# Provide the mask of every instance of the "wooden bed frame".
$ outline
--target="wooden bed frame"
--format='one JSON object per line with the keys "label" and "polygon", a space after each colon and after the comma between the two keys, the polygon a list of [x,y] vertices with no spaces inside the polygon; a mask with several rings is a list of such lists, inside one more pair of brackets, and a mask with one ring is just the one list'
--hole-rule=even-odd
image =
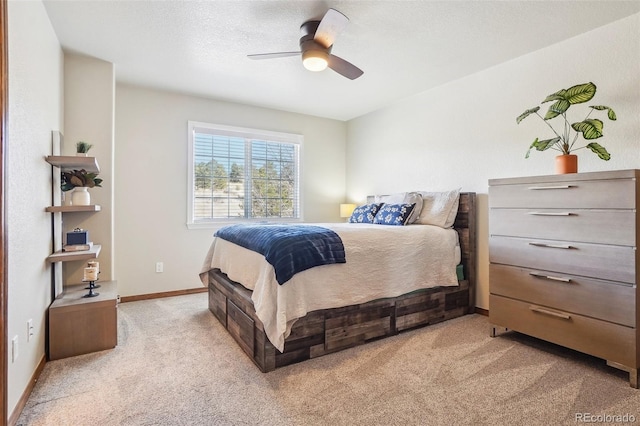
{"label": "wooden bed frame", "polygon": [[268,372],[280,367],[335,352],[411,329],[428,325],[475,312],[476,256],[475,193],[466,192],[460,194],[460,202],[454,228],[458,231],[465,279],[459,282],[459,287],[439,287],[420,290],[394,298],[381,299],[358,305],[314,311],[299,319],[293,325],[290,336],[285,340],[284,353],[279,352],[267,338],[261,322],[255,312],[250,290],[231,280],[217,268],[209,272],[209,309],[224,326],[244,351],[263,372]]}

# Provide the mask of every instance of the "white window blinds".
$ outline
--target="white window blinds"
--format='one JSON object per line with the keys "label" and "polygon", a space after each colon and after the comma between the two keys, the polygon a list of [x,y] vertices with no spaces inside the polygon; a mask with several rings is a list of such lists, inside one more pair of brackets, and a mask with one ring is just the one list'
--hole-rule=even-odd
{"label": "white window blinds", "polygon": [[298,135],[279,133],[249,129],[235,128],[204,123],[189,122],[190,158],[189,224],[193,224],[234,220],[290,220],[300,219],[299,166],[300,148],[302,137]]}

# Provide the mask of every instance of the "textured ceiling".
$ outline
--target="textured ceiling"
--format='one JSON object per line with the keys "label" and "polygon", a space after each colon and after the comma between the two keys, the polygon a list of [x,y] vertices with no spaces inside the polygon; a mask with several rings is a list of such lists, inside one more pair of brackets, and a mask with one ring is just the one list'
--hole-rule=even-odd
{"label": "textured ceiling", "polygon": [[[342,120],[348,120],[388,105],[398,100],[553,44],[640,11],[640,1],[368,1],[364,0],[338,1],[219,1],[91,1],[45,0],[44,4],[60,42],[66,51],[84,54],[114,63],[117,81],[170,90],[217,99]],[[350,17],[350,23],[334,44],[333,53],[357,65],[365,74],[352,82],[329,69],[315,74],[304,69],[299,56],[258,61],[247,59],[247,54],[298,50],[299,28],[304,21],[321,18],[330,6]]]}

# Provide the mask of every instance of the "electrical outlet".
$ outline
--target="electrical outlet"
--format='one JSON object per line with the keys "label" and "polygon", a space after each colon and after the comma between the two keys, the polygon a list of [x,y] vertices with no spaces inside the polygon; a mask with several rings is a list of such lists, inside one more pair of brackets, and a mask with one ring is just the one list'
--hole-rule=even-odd
{"label": "electrical outlet", "polygon": [[30,318],[27,322],[27,342],[29,342],[34,334],[33,320],[31,319]]}
{"label": "electrical outlet", "polygon": [[156,273],[162,273],[163,271],[163,262],[157,262],[156,265]]}
{"label": "electrical outlet", "polygon": [[18,351],[18,337],[17,335],[13,337],[12,342],[12,362],[14,362],[17,360],[19,352]]}

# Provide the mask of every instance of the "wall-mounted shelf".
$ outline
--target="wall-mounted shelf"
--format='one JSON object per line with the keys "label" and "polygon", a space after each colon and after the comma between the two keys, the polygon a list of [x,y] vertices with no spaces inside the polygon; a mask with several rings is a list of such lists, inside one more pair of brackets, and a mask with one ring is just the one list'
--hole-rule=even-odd
{"label": "wall-mounted shelf", "polygon": [[[87,297],[86,283],[75,285],[64,285],[62,273],[64,262],[77,261],[86,261],[98,258],[102,246],[94,243],[90,249],[85,251],[62,251],[63,229],[63,218],[65,214],[82,212],[92,213],[101,211],[101,205],[54,205],[45,207],[45,211],[52,214],[52,239],[55,252],[47,257],[46,261],[52,267],[52,296],[54,300],[48,310],[48,324],[49,334],[47,353],[50,360],[112,348],[117,345],[117,285],[115,281],[101,282],[97,297]],[[90,173],[99,173],[100,169],[96,157],[49,155],[44,158],[52,166],[52,194],[53,204],[62,204],[61,171],[79,170],[83,169]],[[59,153],[61,136],[60,132],[55,132],[52,152]]]}
{"label": "wall-mounted shelf", "polygon": [[101,249],[101,245],[94,244],[90,250],[82,251],[72,251],[70,252],[58,251],[50,255],[45,259],[50,263],[57,262],[87,260],[97,258],[99,254]]}
{"label": "wall-mounted shelf", "polygon": [[72,156],[47,156],[45,159],[48,163],[54,166],[59,167],[63,170],[78,170],[83,169],[89,172],[94,172],[96,173],[100,171],[96,157]]}
{"label": "wall-mounted shelf", "polygon": [[[50,164],[63,170],[74,170],[83,169],[89,172],[99,173],[99,166],[96,157],[78,156],[69,156],[49,155],[44,159]],[[97,258],[101,249],[101,245],[95,245],[89,250],[85,251],[71,252],[57,251],[47,257],[46,261],[50,263],[58,262],[87,260]],[[50,206],[45,208],[46,212],[52,213],[93,212],[97,212],[101,210],[101,206],[97,205],[79,206],[80,205],[70,206]]]}
{"label": "wall-mounted shelf", "polygon": [[100,205],[77,206],[70,205],[72,206],[50,206],[45,208],[45,211],[51,213],[62,212],[60,213],[81,212],[97,212],[102,210]]}

